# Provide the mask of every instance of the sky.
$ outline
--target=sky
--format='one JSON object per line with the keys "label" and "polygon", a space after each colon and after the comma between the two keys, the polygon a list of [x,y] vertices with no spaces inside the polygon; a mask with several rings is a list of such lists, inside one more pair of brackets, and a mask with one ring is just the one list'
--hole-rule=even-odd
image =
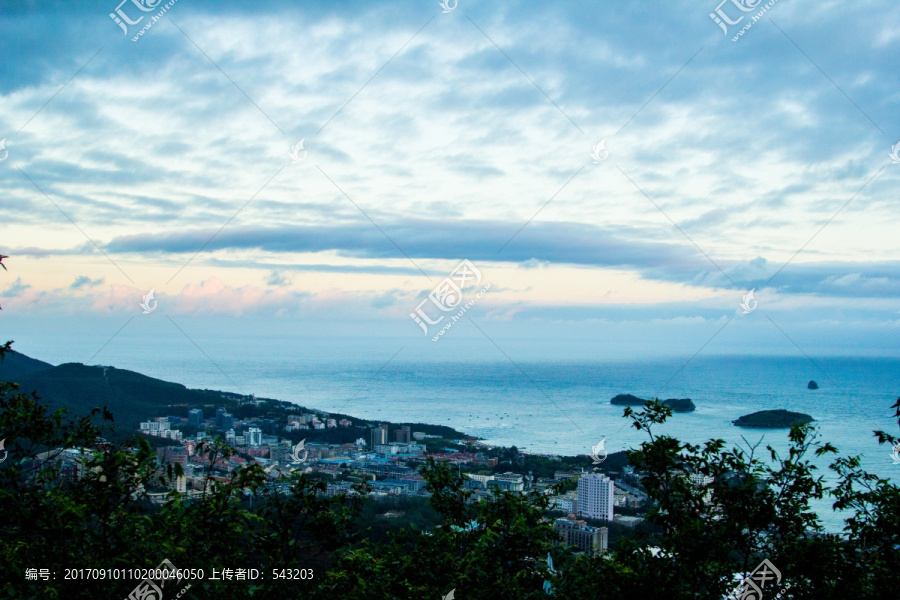
{"label": "sky", "polygon": [[[626,356],[719,354],[852,355],[897,356],[900,343],[897,195],[900,167],[900,6],[890,2],[862,1],[590,2],[276,2],[115,0],[78,2],[5,2],[0,21],[5,56],[0,66],[0,252],[9,271],[0,273],[0,327],[25,351],[39,351],[52,336],[91,334],[93,347],[155,331],[195,337],[199,350],[224,329],[234,336],[311,336],[406,344],[437,357],[451,336],[512,360],[562,357],[611,359]],[[460,323],[431,340],[464,307]],[[114,364],[114,356],[98,354],[89,359]]]}

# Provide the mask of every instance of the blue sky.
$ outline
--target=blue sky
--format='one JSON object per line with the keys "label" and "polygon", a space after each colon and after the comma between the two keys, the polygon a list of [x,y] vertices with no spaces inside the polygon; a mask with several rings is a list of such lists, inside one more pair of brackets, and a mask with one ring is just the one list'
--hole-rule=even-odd
{"label": "blue sky", "polygon": [[[900,6],[886,2],[777,2],[735,42],[730,38],[765,6],[756,0],[729,0],[720,9],[737,23],[726,36],[710,17],[718,3],[485,2],[462,0],[447,14],[436,1],[319,3],[178,1],[136,41],[131,40],[166,3],[114,2],[7,3],[0,21],[5,57],[0,69],[0,133],[9,155],[0,165],[0,252],[10,255],[0,283],[1,318],[23,341],[38,321],[66,331],[76,319],[111,333],[129,318],[229,319],[235,330],[400,338],[427,344],[410,313],[466,258],[492,287],[470,311],[478,327],[465,324],[446,335],[477,339],[489,335],[512,352],[557,347],[585,356],[610,357],[626,344],[636,353],[743,352],[896,355],[900,339],[897,200],[900,167],[888,155],[900,139]],[[139,303],[151,288],[161,311],[144,316]],[[126,36],[109,15],[118,8],[133,21]],[[739,304],[752,288],[758,306],[746,315]],[[609,155],[596,162],[590,152],[603,139]],[[302,139],[303,147],[295,164],[288,153]]]}

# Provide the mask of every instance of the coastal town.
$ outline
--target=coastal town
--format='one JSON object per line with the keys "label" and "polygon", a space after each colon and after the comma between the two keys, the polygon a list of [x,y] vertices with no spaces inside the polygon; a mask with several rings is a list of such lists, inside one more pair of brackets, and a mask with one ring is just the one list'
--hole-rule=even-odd
{"label": "coastal town", "polygon": [[[287,476],[300,471],[325,483],[324,495],[357,494],[361,483],[368,487],[367,497],[377,502],[399,497],[429,497],[424,478],[418,472],[427,459],[454,466],[464,477],[464,486],[471,494],[469,502],[485,501],[496,490],[521,494],[537,491],[549,496],[550,518],[566,545],[588,554],[602,554],[609,549],[609,525],[634,528],[644,520],[634,515],[647,499],[629,466],[605,473],[589,468],[592,462],[581,460],[585,467],[572,469],[573,458],[544,454],[535,455],[490,445],[468,435],[452,439],[405,425],[359,422],[337,415],[303,409],[292,411],[286,403],[247,396],[228,407],[179,407],[181,415],[152,416],[139,423],[136,433],[155,443],[159,469],[178,463],[181,472],[168,486],[140,490],[151,503],[164,504],[174,494],[182,494],[189,500],[201,497],[209,479],[224,481],[239,468],[255,464],[262,468],[269,478],[268,487],[288,493]],[[80,477],[83,455],[71,448],[55,456],[64,477]],[[528,470],[528,460],[537,458],[560,464],[542,477]],[[351,439],[343,442],[313,441],[309,438],[324,436],[333,439]],[[389,519],[401,516],[387,509],[381,516]]]}

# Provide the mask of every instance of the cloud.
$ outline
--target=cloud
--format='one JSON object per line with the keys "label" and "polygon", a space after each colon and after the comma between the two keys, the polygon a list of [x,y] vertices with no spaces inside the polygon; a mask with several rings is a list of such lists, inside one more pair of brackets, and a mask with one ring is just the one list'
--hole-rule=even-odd
{"label": "cloud", "polygon": [[373,298],[370,304],[371,308],[380,309],[387,308],[397,304],[401,297],[408,296],[408,295],[399,290],[391,290],[374,298]]}
{"label": "cloud", "polygon": [[[686,245],[630,239],[610,229],[576,223],[531,223],[505,247],[505,243],[518,229],[505,222],[408,220],[403,222],[382,223],[379,229],[363,221],[342,225],[239,227],[225,229],[205,246],[208,251],[253,249],[277,253],[336,251],[343,255],[364,258],[402,258],[404,253],[414,258],[457,259],[514,262],[536,261],[601,266],[685,266],[692,263],[696,269],[702,263],[694,258],[696,251]],[[120,236],[106,244],[106,249],[114,253],[187,253],[204,245],[215,232],[207,230],[166,232]]]}
{"label": "cloud", "polygon": [[527,269],[546,268],[550,266],[550,263],[546,261],[542,261],[535,259],[533,257],[520,263],[519,267],[523,269]]}
{"label": "cloud", "polygon": [[[784,294],[816,294],[849,297],[900,297],[900,261],[865,262],[831,261],[781,263],[758,256],[748,260],[713,258],[715,265],[688,242],[655,240],[625,228],[614,229],[579,223],[531,222],[505,247],[502,241],[517,231],[504,222],[468,221],[417,221],[381,223],[381,228],[390,238],[367,222],[325,226],[238,227],[225,229],[206,246],[207,250],[220,252],[255,250],[284,254],[336,252],[340,255],[375,261],[370,272],[387,272],[377,263],[377,259],[396,258],[459,260],[464,257],[476,262],[513,262],[526,269],[564,265],[635,270],[645,278],[719,289],[739,287],[748,289],[769,283]],[[167,233],[130,235],[117,238],[106,245],[114,253],[184,253],[204,245],[214,232],[195,230]],[[366,267],[313,265],[289,267],[314,270],[367,271]],[[849,275],[859,278],[860,285],[847,285]]]}
{"label": "cloud", "polygon": [[265,283],[269,286],[285,286],[291,284],[291,278],[287,276],[281,271],[274,270],[270,272],[270,273]]}
{"label": "cloud", "polygon": [[101,278],[95,279],[93,280],[86,276],[78,276],[75,280],[69,287],[74,290],[83,289],[94,287],[103,283],[105,279]]}
{"label": "cloud", "polygon": [[[136,44],[123,37],[104,0],[82,2],[19,3],[0,17],[9,61],[1,77],[2,127],[11,156],[0,174],[9,201],[0,205],[0,221],[11,226],[4,244],[33,259],[53,257],[54,280],[9,289],[35,309],[97,301],[97,310],[135,310],[141,295],[134,288],[96,289],[102,281],[85,278],[83,256],[101,258],[87,236],[120,264],[183,263],[201,249],[193,265],[257,270],[240,281],[205,279],[184,290],[160,295],[161,308],[238,314],[302,310],[393,310],[404,302],[392,275],[418,275],[417,264],[439,259],[514,264],[548,281],[579,269],[628,271],[640,279],[708,290],[765,288],[785,299],[842,299],[847,314],[863,310],[858,301],[900,297],[900,265],[896,257],[893,200],[900,172],[884,162],[899,126],[893,49],[900,26],[900,6],[861,0],[859,6],[834,2],[811,18],[802,6],[779,2],[771,13],[798,47],[764,19],[735,44],[690,0],[674,0],[661,10],[605,3],[471,3],[471,20],[440,14],[437,3],[404,2],[355,4],[259,2],[177,3],[170,13],[202,52],[165,18]],[[324,287],[300,293],[288,289],[297,270],[382,275],[391,283],[351,292],[323,276]],[[301,165],[290,164],[287,150],[303,137],[310,155]],[[604,137],[611,152],[608,161],[594,166],[588,152]],[[689,310],[661,293],[654,303]],[[82,300],[65,297],[70,288],[87,292]],[[572,302],[561,292],[546,305]]]}
{"label": "cloud", "polygon": [[23,295],[23,293],[30,289],[32,285],[23,283],[21,277],[18,277],[7,289],[2,292],[3,296],[15,298]]}

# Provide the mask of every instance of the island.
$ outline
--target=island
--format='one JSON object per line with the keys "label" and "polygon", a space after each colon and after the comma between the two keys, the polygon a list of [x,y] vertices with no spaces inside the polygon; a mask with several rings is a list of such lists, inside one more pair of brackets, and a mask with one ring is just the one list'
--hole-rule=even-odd
{"label": "island", "polygon": [[614,405],[643,406],[647,402],[645,399],[639,398],[631,394],[619,394],[612,398],[610,402]]}
{"label": "island", "polygon": [[694,411],[696,407],[690,398],[685,398],[681,399],[668,399],[662,402],[665,406],[669,406],[675,412],[689,412]]}
{"label": "island", "polygon": [[791,426],[796,423],[808,423],[814,421],[813,417],[807,414],[789,411],[782,409],[775,410],[765,410],[742,416],[733,422],[733,424],[740,427],[757,428],[786,428]]}
{"label": "island", "polygon": [[810,380],[807,386],[808,390],[815,390],[820,389],[818,385],[814,380]]}
{"label": "island", "polygon": [[[678,399],[673,398],[662,401],[662,404],[669,407],[675,412],[690,412],[695,410],[695,406],[691,399],[688,398]],[[610,403],[614,405],[639,406],[645,405],[648,401],[630,394],[619,394],[611,399]]]}

